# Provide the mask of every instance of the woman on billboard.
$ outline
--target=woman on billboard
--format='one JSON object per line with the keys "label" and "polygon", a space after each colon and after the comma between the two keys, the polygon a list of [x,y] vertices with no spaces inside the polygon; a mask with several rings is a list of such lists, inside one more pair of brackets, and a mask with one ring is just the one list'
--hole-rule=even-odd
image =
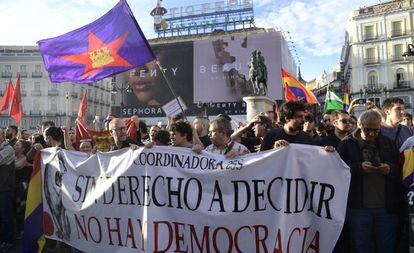
{"label": "woman on billboard", "polygon": [[[124,93],[124,108],[133,109],[147,109],[146,111],[151,113],[139,113],[144,110],[136,110],[138,115],[147,116],[164,116],[160,110],[147,110],[153,108],[160,108],[165,104],[174,98],[160,70],[155,61],[153,61],[141,66],[127,72],[123,73],[123,81],[129,85],[132,91],[131,93]],[[177,95],[182,97],[187,105],[193,104],[193,49],[192,42],[185,43],[165,44],[161,46],[153,46],[153,50],[158,60],[162,66],[163,70],[173,87]]]}

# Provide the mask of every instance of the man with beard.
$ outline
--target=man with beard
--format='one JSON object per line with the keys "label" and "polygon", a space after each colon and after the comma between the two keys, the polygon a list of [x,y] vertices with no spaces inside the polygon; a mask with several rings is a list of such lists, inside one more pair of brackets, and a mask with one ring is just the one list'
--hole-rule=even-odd
{"label": "man with beard", "polygon": [[296,101],[285,102],[281,107],[280,114],[280,119],[283,124],[284,122],[283,128],[279,128],[269,131],[265,136],[262,143],[260,150],[262,151],[269,150],[275,147],[280,147],[288,145],[288,143],[292,143],[307,144],[312,145],[312,139],[307,133],[303,132],[303,126],[305,114],[305,106],[303,103]]}
{"label": "man with beard", "polygon": [[10,125],[6,130],[6,138],[8,142],[11,146],[14,146],[17,141],[18,127],[14,125]]}
{"label": "man with beard", "polygon": [[341,140],[347,136],[350,132],[352,127],[352,122],[348,112],[343,110],[336,110],[331,113],[330,117],[332,121],[331,123],[333,124],[334,130],[331,134],[323,138],[320,142],[320,146],[332,146],[336,148]]}
{"label": "man with beard", "polygon": [[333,121],[331,118],[331,113],[332,115],[333,110],[328,110],[324,112],[323,117],[321,121],[322,124],[324,125],[326,134],[329,135],[333,134],[334,130]]}

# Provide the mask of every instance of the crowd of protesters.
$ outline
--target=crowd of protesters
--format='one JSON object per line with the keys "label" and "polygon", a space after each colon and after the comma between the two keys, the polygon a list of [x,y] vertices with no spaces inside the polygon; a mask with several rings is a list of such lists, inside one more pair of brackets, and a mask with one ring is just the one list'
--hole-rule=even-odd
{"label": "crowd of protesters", "polygon": [[[283,147],[293,143],[319,146],[329,152],[338,152],[342,159],[350,167],[351,180],[345,224],[336,246],[333,252],[408,252],[408,213],[407,202],[404,197],[406,192],[402,185],[402,151],[413,147],[414,141],[411,115],[405,112],[404,101],[398,98],[387,98],[380,109],[369,102],[365,104],[365,110],[357,119],[351,111],[339,110],[327,111],[322,115],[311,115],[302,102],[287,102],[281,106],[279,114],[271,111],[261,113],[251,119],[248,123],[237,128],[232,127],[232,120],[229,115],[221,114],[213,118],[197,117],[192,123],[178,116],[170,120],[165,128],[159,125],[149,126],[135,116],[131,119],[136,126],[137,133],[133,135],[128,134],[128,128],[124,120],[110,114],[105,120],[104,130],[109,131],[112,138],[110,150],[126,148],[136,149],[140,147],[168,146],[189,148],[197,153],[210,152],[223,155],[228,159],[254,152],[262,152]],[[58,127],[51,121],[43,122],[36,133],[31,133],[16,126],[10,126],[5,130],[0,131],[0,253],[6,252],[16,240],[22,237],[26,196],[36,151],[49,147],[56,147],[93,154],[99,147],[90,139],[83,139],[77,145],[74,127]]]}

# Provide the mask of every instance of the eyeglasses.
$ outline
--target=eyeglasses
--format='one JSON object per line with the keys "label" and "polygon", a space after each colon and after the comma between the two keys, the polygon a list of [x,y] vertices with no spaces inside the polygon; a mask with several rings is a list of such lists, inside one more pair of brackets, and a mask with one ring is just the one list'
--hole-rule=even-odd
{"label": "eyeglasses", "polygon": [[113,129],[110,130],[121,132],[121,131],[125,131],[128,129],[125,127],[121,127]]}
{"label": "eyeglasses", "polygon": [[336,120],[343,123],[344,124],[352,124],[352,121],[349,119],[338,119],[340,120]]}

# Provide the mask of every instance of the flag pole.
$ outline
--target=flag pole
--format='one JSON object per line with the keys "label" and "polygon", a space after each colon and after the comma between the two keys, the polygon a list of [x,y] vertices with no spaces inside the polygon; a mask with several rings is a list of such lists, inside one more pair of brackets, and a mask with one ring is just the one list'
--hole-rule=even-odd
{"label": "flag pole", "polygon": [[156,63],[160,70],[168,86],[174,97],[178,103],[184,118],[185,120],[186,118],[186,117],[185,113],[183,109],[183,107],[174,90],[169,80],[165,74],[162,66],[160,62],[156,58]]}

